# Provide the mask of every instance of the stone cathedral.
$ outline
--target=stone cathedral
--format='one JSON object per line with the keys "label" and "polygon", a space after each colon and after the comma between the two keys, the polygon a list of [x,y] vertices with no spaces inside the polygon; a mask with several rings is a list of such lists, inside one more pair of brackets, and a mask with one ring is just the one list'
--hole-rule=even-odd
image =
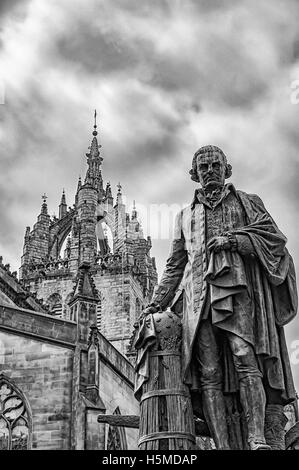
{"label": "stone cathedral", "polygon": [[20,271],[20,280],[26,288],[46,305],[49,313],[58,317],[70,319],[70,311],[69,302],[72,295],[76,274],[81,263],[88,262],[91,266],[91,274],[99,295],[99,301],[97,305],[97,326],[107,339],[123,353],[127,352],[128,341],[135,321],[144,305],[148,302],[157,281],[157,275],[154,258],[150,257],[151,241],[149,236],[145,239],[134,207],[131,215],[127,214],[122,199],[122,189],[119,183],[115,203],[109,182],[104,189],[101,169],[102,161],[95,123],[91,145],[87,154],[87,170],[84,183],[79,179],[74,206],[68,208],[64,191],[61,198],[58,218],[49,216],[45,197],[36,222],[32,229],[26,228],[25,239]]}
{"label": "stone cathedral", "polygon": [[87,154],[87,168],[84,180],[79,179],[73,206],[68,207],[64,190],[61,199],[58,216],[49,216],[46,198],[44,194],[40,213],[32,229],[26,228],[19,278],[0,257],[0,449],[136,449],[138,430],[97,421],[100,413],[112,416],[139,414],[139,406],[134,397],[134,370],[131,357],[130,342],[134,324],[142,309],[150,301],[157,278],[155,260],[151,255],[151,238],[145,238],[134,206],[131,214],[127,214],[120,183],[114,199],[110,183],[104,184],[101,170],[103,160],[99,143],[95,113],[95,121],[91,144]]}

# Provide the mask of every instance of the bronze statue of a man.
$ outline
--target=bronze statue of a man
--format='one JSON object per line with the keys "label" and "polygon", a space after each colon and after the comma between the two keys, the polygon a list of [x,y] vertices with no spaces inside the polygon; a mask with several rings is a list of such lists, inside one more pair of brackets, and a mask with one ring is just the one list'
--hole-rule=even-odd
{"label": "bronze statue of a man", "polygon": [[218,449],[229,449],[229,444],[225,403],[225,395],[237,393],[246,421],[248,445],[250,449],[268,449],[264,433],[265,405],[277,405],[282,406],[295,400],[295,393],[283,328],[296,315],[297,301],[295,273],[292,259],[286,248],[286,238],[278,228],[258,196],[236,190],[232,184],[225,184],[225,180],[231,176],[231,168],[222,149],[210,145],[201,148],[195,153],[190,172],[192,180],[200,183],[202,187],[196,190],[192,204],[181,211],[176,220],[174,241],[161,281],[156,289],[151,304],[144,310],[145,315],[182,304],[182,366],[184,382],[189,385],[194,401],[194,411],[199,405]]}

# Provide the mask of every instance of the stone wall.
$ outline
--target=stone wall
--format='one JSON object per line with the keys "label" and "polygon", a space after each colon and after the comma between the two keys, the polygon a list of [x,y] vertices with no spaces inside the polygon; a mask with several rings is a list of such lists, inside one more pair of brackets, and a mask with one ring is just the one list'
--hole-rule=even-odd
{"label": "stone wall", "polygon": [[[76,323],[28,310],[0,305],[0,372],[21,390],[28,402],[31,410],[33,426],[32,447],[36,449],[69,449],[73,448],[90,449],[104,449],[107,442],[109,426],[97,423],[99,408],[91,404],[84,394],[84,389],[78,394],[74,402],[74,384],[79,383],[80,365],[80,354],[78,367],[74,367],[74,356],[78,341],[78,328]],[[129,362],[103,335],[98,334],[99,365],[99,396],[107,414],[113,414],[117,408],[123,415],[139,413],[139,405],[134,396],[134,369]],[[122,429],[122,435],[125,434],[128,449],[137,449],[137,429]],[[76,416],[76,425],[72,428],[72,416]]]}
{"label": "stone wall", "polygon": [[101,323],[99,326],[101,333],[105,336],[125,355],[126,349],[133,330],[133,325],[136,319],[137,314],[136,309],[136,299],[138,299],[140,306],[145,303],[140,284],[138,284],[131,274],[113,274],[107,273],[103,275],[97,274],[93,276],[97,290],[101,293]]}
{"label": "stone wall", "polygon": [[[125,355],[126,349],[133,330],[133,325],[140,313],[142,308],[148,301],[143,295],[142,288],[139,282],[129,273],[122,274],[108,273],[102,274],[97,271],[93,276],[96,287],[101,296],[101,321],[98,325],[101,332]],[[75,279],[71,277],[69,278],[60,278],[46,279],[30,283],[30,292],[37,292],[37,297],[47,303],[53,294],[57,294],[61,297],[62,303],[62,318],[67,320],[70,319],[70,310],[68,305],[75,283]]]}
{"label": "stone wall", "polygon": [[[99,374],[100,378],[99,389],[100,395],[105,405],[107,415],[114,414],[117,407],[122,415],[139,415],[139,404],[133,395],[134,385],[134,369],[127,359],[120,354],[104,337],[100,337],[100,341],[99,345],[100,351],[100,369]],[[130,428],[123,428],[123,435],[125,433],[128,449],[137,449],[138,430]],[[107,440],[109,427],[107,424],[105,435]]]}
{"label": "stone wall", "polygon": [[47,279],[38,281],[37,283],[33,282],[30,283],[30,292],[36,292],[39,299],[43,299],[43,301],[46,305],[50,298],[53,294],[57,294],[61,297],[62,303],[62,318],[69,319],[70,317],[70,310],[68,306],[68,303],[75,284],[75,278],[70,277],[68,278],[61,278],[57,277],[59,278]]}
{"label": "stone wall", "polygon": [[31,409],[33,430],[32,439],[32,448],[41,449],[69,449],[70,443],[71,390],[72,366],[72,350],[13,334],[0,331],[0,372],[4,373],[24,394],[27,399]]}

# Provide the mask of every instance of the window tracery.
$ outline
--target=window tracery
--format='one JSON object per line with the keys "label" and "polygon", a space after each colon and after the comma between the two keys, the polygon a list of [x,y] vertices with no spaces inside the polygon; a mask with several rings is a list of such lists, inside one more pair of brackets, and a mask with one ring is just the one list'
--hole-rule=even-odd
{"label": "window tracery", "polygon": [[25,450],[29,448],[30,434],[30,417],[28,414],[28,410],[24,398],[17,388],[6,379],[0,376],[0,450]]}

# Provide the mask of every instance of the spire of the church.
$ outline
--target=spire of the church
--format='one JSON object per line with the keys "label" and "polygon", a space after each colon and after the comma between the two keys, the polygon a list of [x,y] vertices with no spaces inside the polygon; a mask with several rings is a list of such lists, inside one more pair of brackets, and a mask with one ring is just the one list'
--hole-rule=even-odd
{"label": "spire of the church", "polygon": [[90,154],[95,158],[99,156],[100,155],[100,151],[99,150],[101,147],[102,146],[98,144],[97,135],[98,135],[97,128],[97,112],[95,109],[94,116],[94,129],[93,134],[92,132],[93,137],[90,149]]}
{"label": "spire of the church", "polygon": [[61,200],[59,207],[59,219],[63,218],[66,215],[67,211],[67,206],[66,201],[65,190],[63,189]]}
{"label": "spire of the church", "polygon": [[102,163],[103,159],[100,154],[100,150],[101,146],[98,142],[97,135],[98,137],[97,126],[97,113],[95,109],[94,118],[94,129],[92,133],[93,136],[91,144],[89,148],[89,153],[86,153],[87,159],[88,167],[85,179],[85,183],[89,184],[97,190],[99,194],[99,201],[103,198],[104,194],[103,187],[103,182],[100,167]]}

